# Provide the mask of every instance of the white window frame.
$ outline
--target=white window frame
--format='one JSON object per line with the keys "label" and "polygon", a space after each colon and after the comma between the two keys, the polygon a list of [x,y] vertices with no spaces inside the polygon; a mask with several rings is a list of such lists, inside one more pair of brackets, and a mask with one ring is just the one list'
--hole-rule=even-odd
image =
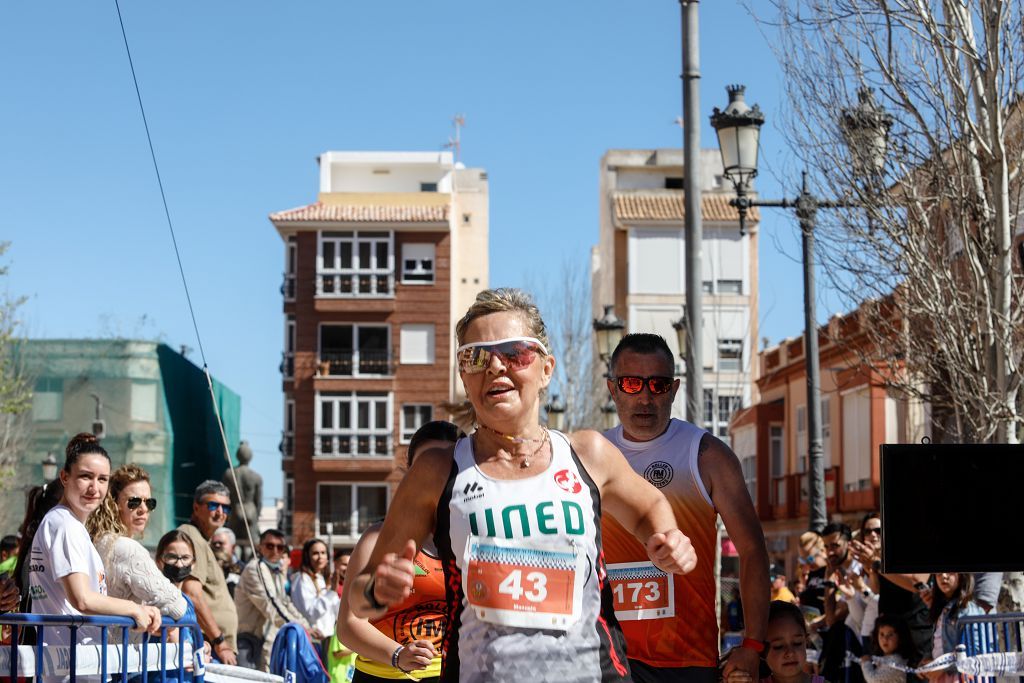
{"label": "white window frame", "polygon": [[285,477],[283,489],[283,503],[280,522],[282,531],[290,538],[294,531],[294,505],[295,501],[294,490],[294,477]]}
{"label": "white window frame", "polygon": [[285,270],[284,281],[282,285],[282,294],[285,302],[295,301],[295,293],[297,269],[298,247],[296,240],[294,236],[290,236],[287,241],[285,251]]}
{"label": "white window frame", "polygon": [[317,527],[317,537],[324,538],[328,536],[325,530],[326,521],[322,521],[320,502],[321,498],[321,489],[325,487],[350,487],[350,534],[344,534],[334,533],[330,534],[330,538],[339,540],[356,539],[361,535],[360,525],[364,527],[378,520],[365,520],[365,526],[359,517],[358,498],[358,489],[365,488],[383,489],[385,494],[385,506],[380,518],[386,514],[391,502],[391,491],[387,483],[336,481],[317,482],[316,499],[315,504]]}
{"label": "white window frame", "polygon": [[756,484],[757,468],[757,457],[755,453],[754,455],[741,456],[740,462],[745,484],[752,501],[756,505],[757,500],[757,488]]}
{"label": "white window frame", "polygon": [[[322,337],[324,327],[353,327],[352,373],[348,374],[334,374],[329,371],[325,376],[340,377],[385,377],[393,375],[393,368],[391,326],[386,324],[339,322],[322,322],[318,324],[317,343],[317,357],[319,362],[324,362],[323,356]],[[359,340],[359,331],[366,328],[385,329],[387,337],[385,350],[387,355],[386,360],[385,372],[380,373],[364,372],[360,371]]]}
{"label": "white window frame", "polygon": [[[783,425],[778,423],[773,423],[769,425],[769,461],[770,470],[769,474],[771,479],[786,476],[785,435],[785,429]],[[776,454],[775,449],[778,449]]]}
{"label": "white window frame", "polygon": [[[716,367],[719,372],[743,372],[744,366],[743,339],[733,339],[719,338],[717,341]],[[725,367],[724,361],[735,361],[737,367]],[[723,353],[736,353],[735,357],[731,356],[723,357]]]}
{"label": "white window frame", "polygon": [[285,322],[284,349],[283,354],[281,371],[284,379],[288,380],[294,378],[294,363],[296,340],[296,322],[294,316],[288,315]]}
{"label": "white window frame", "polygon": [[[436,276],[436,245],[432,243],[407,243],[402,245],[401,264],[401,284],[420,286],[418,285],[434,285]],[[408,258],[406,254],[407,248],[412,252],[430,250],[429,262],[429,269],[421,269],[420,265],[429,259],[418,256],[414,253],[410,254],[413,258]],[[407,270],[406,265],[407,260],[412,260],[416,262],[413,270]],[[410,276],[424,276],[422,277],[412,277],[410,280]]]}
{"label": "white window frame", "polygon": [[[424,403],[407,403],[401,405],[400,416],[400,431],[399,442],[403,444],[408,444],[415,432],[424,424],[433,420],[433,405]],[[421,409],[426,408],[429,412],[425,420],[418,424],[410,426],[406,423],[406,408],[414,408]]]}
{"label": "white window frame", "polygon": [[[394,274],[394,231],[318,231],[317,272],[317,298],[394,298],[395,279]],[[343,268],[337,263],[343,243],[351,246],[351,267]],[[324,245],[329,242],[334,244],[335,263],[326,264],[324,260]],[[377,263],[376,247],[382,243],[387,243],[387,264]],[[359,253],[361,244],[370,244],[370,263],[362,264]],[[368,286],[364,292],[360,285],[365,277]],[[386,278],[385,291],[381,291],[380,280]],[[330,282],[332,286],[324,288],[325,282]]]}
{"label": "white window frame", "polygon": [[[733,414],[742,409],[743,403],[743,396],[740,394],[722,394],[716,392],[715,401],[715,411],[716,409],[714,434],[728,445],[730,441],[728,430],[730,420]],[[731,411],[723,411],[722,399],[735,399],[735,408]]]}
{"label": "white window frame", "polygon": [[[382,459],[394,457],[391,443],[393,427],[393,394],[389,392],[317,392],[315,396],[314,458],[349,459]],[[328,402],[332,404],[332,415],[336,424],[343,408],[349,413],[349,427],[345,429],[334,427],[326,429],[322,426],[323,405]],[[370,427],[358,428],[358,404],[362,401],[370,401],[372,408],[369,414]],[[376,425],[376,403],[385,403],[385,426]],[[360,438],[367,438],[370,452],[358,453],[358,445]],[[331,452],[323,453],[323,441],[326,437],[331,439]],[[350,445],[347,451],[342,452],[342,439],[348,439]]]}
{"label": "white window frame", "polygon": [[288,460],[294,457],[295,414],[295,400],[290,398],[286,398],[284,404],[284,415],[282,435],[282,440],[280,450],[283,459]]}

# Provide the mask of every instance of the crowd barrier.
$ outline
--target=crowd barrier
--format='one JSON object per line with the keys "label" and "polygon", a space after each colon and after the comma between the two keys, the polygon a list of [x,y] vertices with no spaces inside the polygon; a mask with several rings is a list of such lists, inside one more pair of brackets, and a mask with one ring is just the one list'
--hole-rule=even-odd
{"label": "crowd barrier", "polygon": [[[10,645],[0,647],[0,676],[10,675],[0,680],[15,681],[20,678],[34,677],[38,681],[66,679],[74,683],[79,676],[99,677],[102,682],[119,673],[120,683],[128,683],[129,676],[147,683],[151,680],[166,683],[169,676],[183,682],[188,674],[197,683],[204,683],[205,667],[201,654],[203,641],[201,630],[196,622],[163,619],[158,643],[148,633],[142,635],[141,642],[132,642],[130,630],[135,622],[128,617],[28,614],[9,613],[0,615],[0,625],[11,628]],[[43,646],[45,631],[54,628],[68,628],[71,645],[67,647]],[[186,629],[192,632],[197,651],[190,647],[168,642],[169,629]],[[19,645],[20,636],[26,628],[34,628],[36,632],[36,645]],[[84,627],[99,634],[90,644],[79,644],[79,634]],[[122,628],[119,644],[111,642],[110,629]]]}
{"label": "crowd barrier", "polygon": [[[996,665],[993,657],[985,657],[986,661],[992,659],[996,676],[1013,676],[1023,683],[1022,668],[1014,665],[1024,651],[1024,613],[995,613],[991,614],[961,617],[958,621],[958,642],[964,646],[966,657],[974,657],[978,655],[1004,655],[1002,665]],[[994,683],[994,676],[980,675],[975,678],[980,683]],[[973,673],[965,671],[961,668],[961,673]]]}

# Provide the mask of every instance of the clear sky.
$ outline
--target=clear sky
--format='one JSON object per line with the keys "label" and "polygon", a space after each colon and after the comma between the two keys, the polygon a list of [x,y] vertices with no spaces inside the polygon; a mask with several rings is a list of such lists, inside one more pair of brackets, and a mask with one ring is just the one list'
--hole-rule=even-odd
{"label": "clear sky", "polygon": [[[318,181],[315,157],[326,150],[436,150],[448,139],[454,113],[465,113],[462,161],[488,170],[491,196],[491,286],[524,285],[556,272],[565,258],[585,260],[597,239],[599,158],[607,148],[681,147],[680,12],[676,0],[537,2],[194,1],[153,2],[122,0],[122,12],[211,372],[242,396],[242,436],[252,443],[268,496],[280,496],[281,380],[278,372],[283,334],[281,283],[284,250],[267,214],[315,201]],[[175,347],[196,345],[157,187],[113,2],[37,1],[3,3],[0,15],[0,240],[10,240],[8,290],[30,298],[21,311],[29,337],[158,337]],[[714,106],[724,106],[726,83],[747,83],[748,101],[760,103],[769,121],[763,132],[761,194],[784,192],[775,171],[784,169],[790,195],[799,178],[776,123],[785,104],[782,78],[763,31],[737,0],[701,2],[702,145],[718,145],[706,118]],[[767,212],[761,239],[761,333],[774,341],[802,333],[802,301],[795,220],[790,213]],[[827,304],[818,304],[821,320],[831,312]]]}

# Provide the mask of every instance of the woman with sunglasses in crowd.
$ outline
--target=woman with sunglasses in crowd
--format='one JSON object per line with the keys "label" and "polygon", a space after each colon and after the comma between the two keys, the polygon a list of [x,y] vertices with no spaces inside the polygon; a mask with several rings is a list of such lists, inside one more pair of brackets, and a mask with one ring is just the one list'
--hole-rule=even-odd
{"label": "woman with sunglasses in crowd", "polygon": [[126,464],[115,470],[111,476],[107,495],[100,506],[89,518],[86,525],[107,571],[106,580],[109,595],[156,607],[165,615],[177,620],[185,614],[187,606],[184,595],[161,572],[147,550],[137,539],[143,536],[151,514],[158,502],[153,498],[149,474],[137,464]]}
{"label": "woman with sunglasses in crowd", "polygon": [[[148,631],[155,635],[159,633],[161,616],[157,608],[109,596],[105,579],[106,569],[89,536],[84,522],[102,503],[106,495],[110,476],[110,458],[94,435],[82,433],[72,438],[66,449],[66,460],[59,476],[64,491],[60,502],[44,516],[32,541],[30,560],[29,587],[33,612],[38,614],[127,616],[134,619],[137,629]],[[72,646],[69,629],[64,627],[48,627],[43,630],[43,646]],[[79,627],[76,644],[88,644],[99,639],[99,627]]]}
{"label": "woman with sunglasses in crowd", "polygon": [[[420,543],[421,548],[413,562],[416,567],[412,594],[402,601],[389,607],[385,613],[369,619],[357,617],[350,611],[348,592],[344,593],[338,617],[338,633],[340,640],[357,653],[353,683],[369,683],[410,678],[428,683],[439,679],[442,662],[442,641],[447,624],[446,591],[442,565],[432,538],[428,536]],[[407,452],[407,468],[411,467],[418,455],[431,448],[447,449],[458,440],[458,428],[449,422],[431,421],[420,427],[410,441]],[[377,540],[381,527],[377,523],[366,530],[352,551],[351,567],[361,569],[369,558]]]}
{"label": "woman with sunglasses in crowd", "polygon": [[556,365],[542,318],[530,297],[517,289],[484,290],[456,326],[458,367],[465,392],[475,414],[476,432],[449,449],[429,449],[420,454],[397,490],[366,568],[346,585],[353,613],[373,618],[409,596],[416,576],[415,558],[423,539],[433,535],[445,573],[448,620],[444,643],[443,681],[548,682],[629,681],[630,676],[602,556],[599,519],[603,505],[646,546],[651,560],[665,572],[690,572],[697,561],[688,538],[679,531],[666,498],[631,469],[621,453],[597,432],[585,431],[567,435],[547,430],[539,424],[540,406]]}

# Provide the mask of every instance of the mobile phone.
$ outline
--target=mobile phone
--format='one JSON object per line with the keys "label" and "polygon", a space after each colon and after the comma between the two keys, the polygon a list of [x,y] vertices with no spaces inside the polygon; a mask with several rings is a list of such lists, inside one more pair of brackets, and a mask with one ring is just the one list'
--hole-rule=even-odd
{"label": "mobile phone", "polygon": [[928,584],[918,581],[920,582],[918,582],[914,584],[914,588],[919,591],[921,591],[929,589],[929,588]]}

